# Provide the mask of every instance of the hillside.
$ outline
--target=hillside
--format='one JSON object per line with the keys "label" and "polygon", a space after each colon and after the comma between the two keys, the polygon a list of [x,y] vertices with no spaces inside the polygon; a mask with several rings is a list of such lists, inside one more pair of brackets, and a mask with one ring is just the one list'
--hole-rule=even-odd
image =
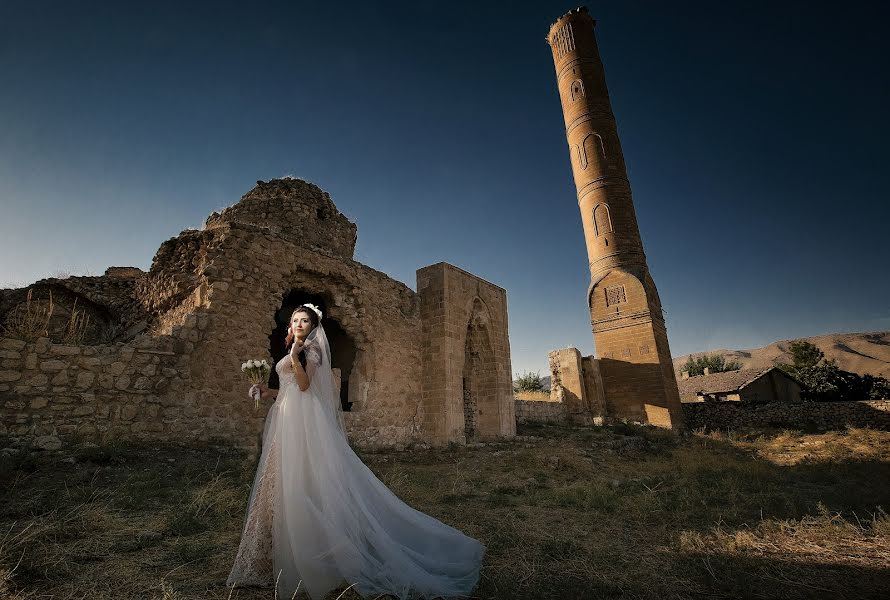
{"label": "hillside", "polygon": [[[877,332],[839,333],[801,338],[814,344],[824,353],[827,359],[835,359],[840,369],[860,374],[870,374],[890,378],[890,330]],[[788,350],[794,339],[777,341],[761,348],[739,350],[723,349],[709,350],[698,353],[720,354],[728,360],[737,360],[743,369],[771,366],[775,360],[791,363],[791,356]],[[674,368],[678,374],[690,355],[687,354],[673,358]]]}

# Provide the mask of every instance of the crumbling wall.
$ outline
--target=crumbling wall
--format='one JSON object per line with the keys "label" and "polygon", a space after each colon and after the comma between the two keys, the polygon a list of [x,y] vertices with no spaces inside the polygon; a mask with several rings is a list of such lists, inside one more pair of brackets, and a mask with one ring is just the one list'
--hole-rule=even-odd
{"label": "crumbling wall", "polygon": [[313,184],[294,178],[282,178],[267,182],[261,181],[236,204],[225,209],[220,213],[213,212],[206,220],[205,228],[211,229],[233,222],[256,225],[266,230],[275,237],[291,241],[304,247],[342,258],[352,259],[357,238],[357,227],[338,211],[328,193]]}
{"label": "crumbling wall", "polygon": [[[422,346],[430,341],[422,326],[419,295],[404,284],[352,259],[356,228],[336,209],[327,194],[305,181],[289,179],[261,182],[236,205],[209,217],[204,231],[187,230],[160,245],[148,273],[128,268],[111,268],[104,277],[75,283],[80,293],[99,297],[98,289],[113,290],[100,308],[119,312],[127,331],[117,343],[91,345],[54,344],[49,338],[28,342],[7,337],[0,339],[0,434],[16,445],[55,445],[82,441],[103,442],[114,438],[185,442],[224,439],[241,446],[258,448],[268,404],[255,410],[239,365],[252,357],[274,363],[285,351],[275,343],[292,298],[311,296],[322,306],[326,328],[339,334],[333,367],[345,373],[344,394],[348,393],[346,419],[349,439],[359,447],[404,447],[413,443],[442,443],[437,433],[444,416],[437,405],[429,405],[422,389]],[[485,330],[493,359],[479,387],[495,393],[478,412],[479,425],[487,432],[515,432],[504,290],[444,263],[435,268],[451,282],[446,303],[457,327],[452,340],[461,364],[451,364],[447,376],[460,378],[466,332],[470,323]],[[456,417],[461,409],[459,401],[448,413]]]}
{"label": "crumbling wall", "polygon": [[82,441],[106,442],[112,439],[174,441],[189,439],[209,439],[214,432],[207,429],[195,429],[195,418],[200,417],[201,409],[191,404],[192,394],[189,389],[190,339],[197,340],[207,317],[195,315],[190,327],[177,332],[181,338],[140,336],[133,343],[89,346],[55,344],[45,337],[29,343],[18,339],[0,337],[0,434],[15,446],[33,445],[46,448],[58,448],[63,444]]}

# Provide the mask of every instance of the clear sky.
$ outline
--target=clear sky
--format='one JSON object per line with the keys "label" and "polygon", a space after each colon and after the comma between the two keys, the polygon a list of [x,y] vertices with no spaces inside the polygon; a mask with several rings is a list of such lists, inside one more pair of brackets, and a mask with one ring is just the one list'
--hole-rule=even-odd
{"label": "clear sky", "polygon": [[[0,2],[0,286],[20,287],[55,273],[100,274],[110,265],[148,268],[160,243],[237,200],[259,180],[293,174],[328,190],[339,209],[358,225],[357,259],[415,288],[415,269],[445,260],[507,289],[513,370],[547,372],[547,351],[569,345],[594,353],[585,298],[589,274],[547,33],[550,23],[576,5],[564,2],[207,2]],[[645,252],[666,313],[672,354],[766,345],[772,341],[832,332],[890,330],[890,151],[890,37],[885,34],[890,15],[886,2],[590,2],[629,173]]]}

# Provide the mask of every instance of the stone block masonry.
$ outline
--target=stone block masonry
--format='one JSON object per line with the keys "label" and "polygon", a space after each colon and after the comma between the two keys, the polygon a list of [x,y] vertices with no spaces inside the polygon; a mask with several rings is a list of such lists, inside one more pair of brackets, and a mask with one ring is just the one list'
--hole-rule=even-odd
{"label": "stone block masonry", "polygon": [[839,402],[782,402],[758,404],[731,402],[684,403],[683,408],[687,424],[692,429],[726,429],[752,427],[770,427],[796,429],[837,430],[847,427],[869,427],[877,429],[890,430],[890,399],[869,401]]}
{"label": "stone block masonry", "polygon": [[285,355],[284,332],[292,310],[306,301],[320,306],[332,348],[332,367],[338,370],[348,435],[354,446],[405,448],[412,444],[445,444],[451,441],[515,435],[505,290],[451,265],[440,263],[418,270],[418,291],[352,259],[357,228],[336,209],[328,194],[305,180],[287,178],[260,183],[233,206],[208,217],[204,230],[187,230],[161,244],[148,272],[126,267],[113,267],[103,276],[40,280],[27,289],[0,290],[0,325],[24,305],[30,288],[35,300],[52,298],[61,315],[86,307],[101,326],[80,345],[58,344],[65,321],[50,324],[49,336],[30,343],[7,336],[0,341],[0,443],[49,447],[82,441],[102,443],[113,439],[172,442],[221,441],[255,449],[259,444],[267,406],[255,411],[240,366],[244,360],[266,358],[272,365]]}
{"label": "stone block masonry", "polygon": [[522,423],[527,421],[559,423],[568,421],[566,410],[566,406],[564,402],[522,400],[517,399],[515,402],[515,411],[517,423]]}
{"label": "stone block masonry", "polygon": [[562,16],[551,26],[547,39],[552,52],[570,157],[591,277],[586,298],[590,314],[592,331],[598,356],[592,361],[584,358],[589,367],[586,377],[579,374],[580,357],[562,357],[557,367],[565,371],[566,401],[570,419],[575,422],[608,419],[640,422],[668,428],[682,428],[682,412],[659,295],[647,264],[621,145],[594,30],[595,22],[582,6]]}

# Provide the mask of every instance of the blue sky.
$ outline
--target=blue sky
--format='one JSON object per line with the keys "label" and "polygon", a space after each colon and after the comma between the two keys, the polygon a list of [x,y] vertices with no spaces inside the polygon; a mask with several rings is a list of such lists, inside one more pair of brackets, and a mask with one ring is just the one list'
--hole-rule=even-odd
{"label": "blue sky", "polygon": [[[0,286],[22,286],[55,273],[100,274],[110,265],[147,268],[160,243],[240,198],[259,180],[291,174],[319,184],[358,227],[357,259],[415,288],[415,269],[445,260],[507,289],[513,371],[547,371],[547,350],[570,345],[594,353],[585,298],[589,274],[550,51],[544,40],[550,23],[575,5],[560,2],[262,3],[128,3],[0,2]],[[890,330],[888,121],[890,44],[884,30],[890,15],[882,2],[661,3],[628,1],[590,4],[629,172],[644,248],[664,306],[673,356],[723,347],[746,348],[825,332]]]}

